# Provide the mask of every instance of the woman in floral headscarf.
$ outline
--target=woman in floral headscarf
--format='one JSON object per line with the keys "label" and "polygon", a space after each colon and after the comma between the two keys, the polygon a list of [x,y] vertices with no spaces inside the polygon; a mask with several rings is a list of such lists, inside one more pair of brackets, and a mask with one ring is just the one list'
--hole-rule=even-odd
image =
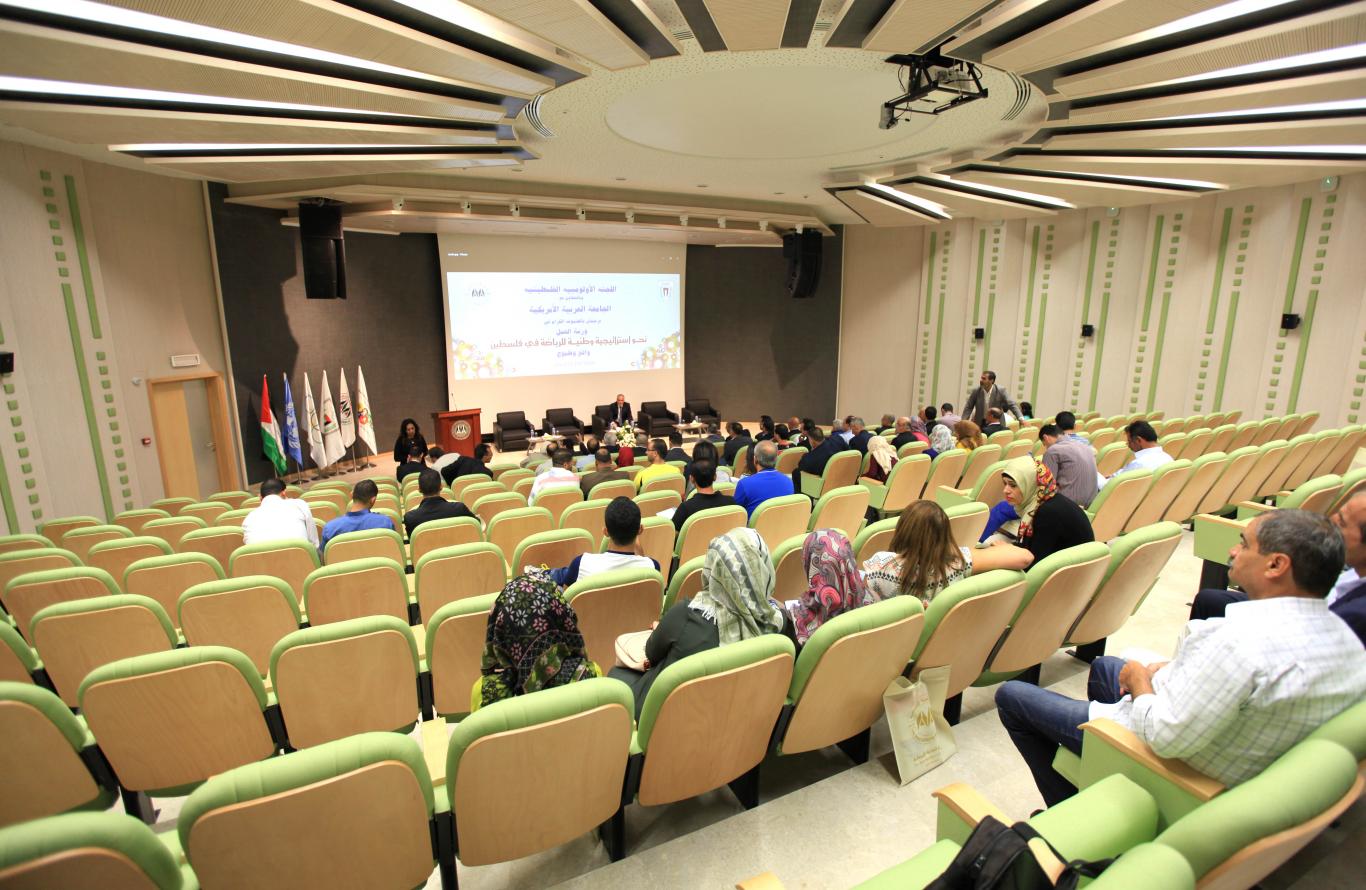
{"label": "woman in floral headscarf", "polygon": [[481,662],[480,705],[487,705],[500,700],[600,675],[597,666],[588,659],[574,610],[560,597],[558,588],[545,570],[532,570],[509,581],[496,599],[488,621],[485,646]]}
{"label": "woman in floral headscarf", "polygon": [[808,534],[803,544],[803,562],[808,580],[808,588],[791,608],[798,643],[803,644],[825,621],[860,605],[867,596],[864,581],[860,573],[848,538],[837,529],[821,529]]}
{"label": "woman in floral headscarf", "polygon": [[1059,550],[1095,540],[1091,523],[1082,509],[1059,492],[1056,482],[1047,467],[1031,456],[1022,456],[1008,462],[1003,471],[1005,500],[992,509],[983,538],[996,534],[1031,552],[1034,564]]}
{"label": "woman in floral headscarf", "polygon": [[942,423],[937,423],[930,431],[930,450],[938,454],[945,453],[957,447],[950,427]]}

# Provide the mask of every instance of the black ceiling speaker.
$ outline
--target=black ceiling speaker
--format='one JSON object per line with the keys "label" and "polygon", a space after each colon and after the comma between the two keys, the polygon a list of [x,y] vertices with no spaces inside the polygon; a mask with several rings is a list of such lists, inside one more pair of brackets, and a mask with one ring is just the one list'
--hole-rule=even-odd
{"label": "black ceiling speaker", "polygon": [[985,328],[979,327],[973,329],[973,339],[979,341],[985,340],[986,333],[985,332]]}
{"label": "black ceiling speaker", "polygon": [[1083,324],[1081,327],[1081,337],[1086,338],[1093,337],[1095,333],[1095,326],[1091,324]]}
{"label": "black ceiling speaker", "polygon": [[813,297],[819,281],[822,257],[822,234],[818,231],[806,230],[799,233],[794,231],[783,236],[783,253],[787,263],[786,287],[793,298],[808,298]]}
{"label": "black ceiling speaker", "polygon": [[1293,330],[1298,328],[1301,323],[1301,316],[1293,313],[1282,314],[1280,327],[1284,330]]}
{"label": "black ceiling speaker", "polygon": [[341,203],[326,198],[310,198],[299,202],[300,234],[306,297],[310,299],[346,299],[344,246],[342,228]]}

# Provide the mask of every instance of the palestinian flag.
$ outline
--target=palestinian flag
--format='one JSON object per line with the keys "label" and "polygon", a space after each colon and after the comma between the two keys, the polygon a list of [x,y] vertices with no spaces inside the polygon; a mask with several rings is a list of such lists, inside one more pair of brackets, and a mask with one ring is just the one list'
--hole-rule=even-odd
{"label": "palestinian flag", "polygon": [[263,443],[263,453],[270,461],[274,467],[277,475],[284,475],[286,471],[286,462],[283,451],[280,430],[271,410],[266,378],[263,374],[263,381],[261,403],[261,432]]}

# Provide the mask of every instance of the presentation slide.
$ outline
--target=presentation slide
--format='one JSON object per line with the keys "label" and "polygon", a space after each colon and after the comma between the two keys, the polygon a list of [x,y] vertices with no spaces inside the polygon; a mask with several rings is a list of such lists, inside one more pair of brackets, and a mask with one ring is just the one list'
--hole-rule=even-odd
{"label": "presentation slide", "polygon": [[480,380],[517,377],[674,369],[681,368],[682,356],[680,275],[671,273],[543,272],[446,272],[451,337],[450,350],[453,380]]}

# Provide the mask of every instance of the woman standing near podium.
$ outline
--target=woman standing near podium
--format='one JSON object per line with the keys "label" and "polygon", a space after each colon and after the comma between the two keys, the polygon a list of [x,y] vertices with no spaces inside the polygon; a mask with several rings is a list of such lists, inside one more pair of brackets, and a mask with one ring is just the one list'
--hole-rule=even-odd
{"label": "woman standing near podium", "polygon": [[394,458],[396,462],[401,464],[406,460],[411,448],[415,444],[419,446],[424,453],[428,450],[428,446],[415,420],[411,418],[407,418],[402,421],[399,434],[394,446]]}

